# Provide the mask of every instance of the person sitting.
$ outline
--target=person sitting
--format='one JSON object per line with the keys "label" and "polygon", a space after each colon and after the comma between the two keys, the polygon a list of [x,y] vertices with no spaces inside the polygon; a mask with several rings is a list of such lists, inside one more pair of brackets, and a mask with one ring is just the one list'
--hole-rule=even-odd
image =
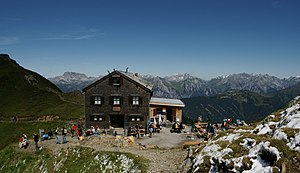
{"label": "person sitting", "polygon": [[29,145],[27,138],[27,135],[23,134],[21,138],[19,140],[20,143],[19,144],[20,148],[22,148],[26,149]]}
{"label": "person sitting", "polygon": [[95,127],[95,129],[93,133],[96,135],[100,135],[100,129],[98,125]]}
{"label": "person sitting", "polygon": [[53,137],[53,133],[51,129],[49,129],[48,134],[49,138],[51,139]]}

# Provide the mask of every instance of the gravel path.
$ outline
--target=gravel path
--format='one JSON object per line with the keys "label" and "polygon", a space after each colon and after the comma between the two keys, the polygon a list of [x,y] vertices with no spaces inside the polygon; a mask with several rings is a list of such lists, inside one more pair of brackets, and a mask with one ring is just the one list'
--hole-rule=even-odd
{"label": "gravel path", "polygon": [[153,135],[152,138],[145,136],[141,139],[134,138],[134,143],[129,143],[125,138],[117,139],[112,136],[101,135],[99,136],[93,136],[86,138],[82,141],[78,141],[77,138],[72,138],[69,136],[67,136],[68,144],[55,144],[55,139],[47,140],[38,143],[42,148],[46,148],[51,150],[52,152],[57,153],[63,148],[74,147],[76,146],[89,147],[93,148],[98,151],[117,151],[131,153],[135,155],[143,157],[149,160],[149,166],[148,171],[149,173],[170,172],[178,172],[179,167],[182,162],[186,158],[187,152],[182,146],[183,142],[188,140],[190,140],[186,137],[191,135],[187,132],[191,132],[189,128],[185,129],[185,133],[178,134],[176,133],[170,133],[169,129],[163,128],[161,132]]}

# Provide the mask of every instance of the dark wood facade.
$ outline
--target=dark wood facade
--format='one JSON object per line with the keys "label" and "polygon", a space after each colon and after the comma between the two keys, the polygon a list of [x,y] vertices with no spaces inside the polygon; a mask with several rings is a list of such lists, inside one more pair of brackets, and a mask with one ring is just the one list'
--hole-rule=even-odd
{"label": "dark wood facade", "polygon": [[103,129],[107,129],[111,127],[118,128],[126,128],[131,127],[137,125],[141,125],[147,130],[147,122],[149,118],[149,110],[150,100],[152,92],[150,85],[145,83],[141,82],[136,74],[118,71],[114,71],[92,84],[83,89],[85,97],[85,122],[86,128],[93,126],[98,126]]}

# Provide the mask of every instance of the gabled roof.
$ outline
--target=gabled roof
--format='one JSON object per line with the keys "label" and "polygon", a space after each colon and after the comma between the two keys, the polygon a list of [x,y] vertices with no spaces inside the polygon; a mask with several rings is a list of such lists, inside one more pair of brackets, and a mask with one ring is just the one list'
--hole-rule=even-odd
{"label": "gabled roof", "polygon": [[126,76],[132,80],[138,83],[146,88],[147,88],[152,91],[153,85],[148,81],[147,81],[140,77],[139,76],[137,73],[133,74],[135,73],[131,73],[122,71],[117,71],[119,72],[125,76]]}
{"label": "gabled roof", "polygon": [[105,76],[91,84],[86,87],[82,90],[84,92],[90,88],[100,83],[109,77],[116,74],[121,76],[130,81],[151,92],[152,90],[153,85],[149,82],[143,79],[136,74],[122,71],[116,71],[118,70],[114,71]]}
{"label": "gabled roof", "polygon": [[185,104],[179,99],[173,99],[165,98],[151,97],[150,104],[151,105],[157,105],[170,106],[185,107]]}

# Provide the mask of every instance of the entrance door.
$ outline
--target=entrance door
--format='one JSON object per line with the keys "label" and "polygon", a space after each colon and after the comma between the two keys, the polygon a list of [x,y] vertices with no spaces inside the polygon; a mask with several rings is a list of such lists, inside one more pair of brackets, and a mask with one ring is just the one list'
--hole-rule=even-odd
{"label": "entrance door", "polygon": [[110,115],[110,118],[111,126],[115,128],[124,128],[124,115]]}
{"label": "entrance door", "polygon": [[167,115],[167,120],[170,120],[168,121],[173,122],[174,121],[173,117],[173,113],[172,108],[168,108],[166,109]]}

